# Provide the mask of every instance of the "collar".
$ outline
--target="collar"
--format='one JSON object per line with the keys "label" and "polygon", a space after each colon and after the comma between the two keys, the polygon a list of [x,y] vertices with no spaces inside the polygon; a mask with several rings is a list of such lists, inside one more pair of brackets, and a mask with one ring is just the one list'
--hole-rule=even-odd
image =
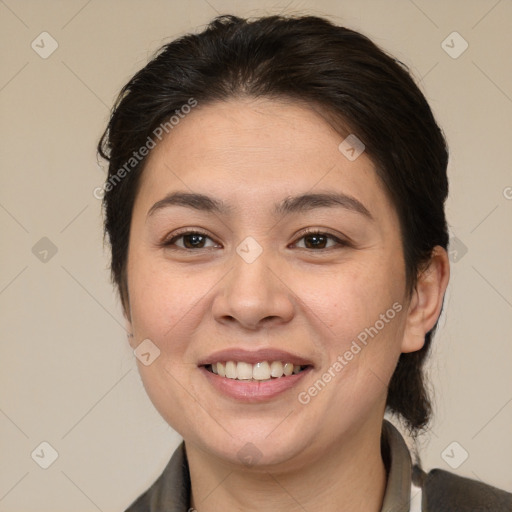
{"label": "collar", "polygon": [[381,452],[388,472],[386,489],[381,510],[381,512],[407,512],[410,510],[411,494],[412,465],[409,450],[403,438],[397,429],[388,421],[384,419],[383,424],[381,440]]}
{"label": "collar", "polygon": [[[176,450],[166,468],[156,482],[124,512],[160,512],[164,510],[168,512],[186,512],[190,510],[190,498],[191,492],[190,477],[184,442],[182,442]],[[406,512],[410,511],[411,489],[411,458],[406,444],[398,430],[388,421],[384,419],[381,438],[381,450],[387,473],[387,483],[382,507],[380,512]]]}

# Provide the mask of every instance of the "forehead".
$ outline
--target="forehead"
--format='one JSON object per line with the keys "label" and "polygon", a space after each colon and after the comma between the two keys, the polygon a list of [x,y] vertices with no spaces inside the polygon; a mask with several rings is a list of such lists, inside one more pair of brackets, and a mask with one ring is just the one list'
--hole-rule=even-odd
{"label": "forehead", "polygon": [[338,147],[344,139],[319,112],[300,102],[262,99],[239,99],[197,106],[190,114],[186,115],[152,151],[148,158],[142,177],[138,201],[147,203],[161,199],[163,195],[173,190],[187,190],[193,192],[214,195],[235,208],[247,200],[247,196],[256,197],[261,205],[269,201],[275,202],[285,196],[308,192],[332,190],[351,195],[366,205],[372,214],[381,215],[393,209],[371,159],[364,152],[354,160],[350,160]]}

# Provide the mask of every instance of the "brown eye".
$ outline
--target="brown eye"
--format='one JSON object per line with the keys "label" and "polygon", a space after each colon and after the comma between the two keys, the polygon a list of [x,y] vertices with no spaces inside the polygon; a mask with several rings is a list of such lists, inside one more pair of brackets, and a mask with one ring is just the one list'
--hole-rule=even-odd
{"label": "brown eye", "polygon": [[200,248],[204,247],[206,237],[200,234],[190,234],[186,235],[183,235],[182,238],[184,242],[184,247],[189,249]]}
{"label": "brown eye", "polygon": [[299,239],[304,242],[302,246],[298,242],[297,245],[298,247],[308,249],[326,249],[337,246],[342,246],[346,245],[345,243],[332,235],[327,233],[317,232],[308,232]]}
{"label": "brown eye", "polygon": [[[193,231],[189,231],[177,235],[172,238],[163,244],[166,247],[176,247],[184,249],[188,249],[192,250],[197,249],[202,249],[208,247],[213,247],[216,245],[210,237],[203,233]],[[208,241],[211,241],[210,245],[207,245]]]}
{"label": "brown eye", "polygon": [[309,235],[305,237],[304,236],[305,244],[306,248],[312,249],[325,248],[329,238],[323,235],[318,235],[314,234],[316,235]]}

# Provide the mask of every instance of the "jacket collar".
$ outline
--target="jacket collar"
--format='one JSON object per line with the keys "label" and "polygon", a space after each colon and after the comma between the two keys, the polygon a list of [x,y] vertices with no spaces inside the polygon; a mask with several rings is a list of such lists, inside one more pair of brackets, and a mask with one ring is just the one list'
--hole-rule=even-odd
{"label": "jacket collar", "polygon": [[411,459],[409,450],[403,438],[396,428],[388,421],[384,419],[381,440],[381,452],[388,471],[386,489],[381,512],[408,512],[410,509],[411,495],[411,476],[412,478]]}

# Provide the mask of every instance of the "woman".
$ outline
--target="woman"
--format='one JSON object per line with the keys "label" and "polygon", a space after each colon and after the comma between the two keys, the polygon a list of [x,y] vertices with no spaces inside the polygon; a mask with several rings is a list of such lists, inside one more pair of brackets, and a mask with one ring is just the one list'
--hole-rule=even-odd
{"label": "woman", "polygon": [[448,237],[444,208],[447,191],[447,145],[427,103],[402,64],[387,55],[363,35],[315,17],[267,17],[252,21],[228,16],[216,18],[204,32],[171,42],[123,88],[98,149],[109,162],[109,175],[104,187],[105,229],[112,247],[112,275],[120,294],[141,376],[149,397],[163,417],[184,439],[161,476],[127,511],[308,510],[393,511],[404,510],[512,510],[512,497],[507,492],[439,470],[426,474],[412,462],[402,436],[384,417],[386,409],[401,418],[414,437],[429,423],[430,405],[421,372],[441,310],[449,278]]}

